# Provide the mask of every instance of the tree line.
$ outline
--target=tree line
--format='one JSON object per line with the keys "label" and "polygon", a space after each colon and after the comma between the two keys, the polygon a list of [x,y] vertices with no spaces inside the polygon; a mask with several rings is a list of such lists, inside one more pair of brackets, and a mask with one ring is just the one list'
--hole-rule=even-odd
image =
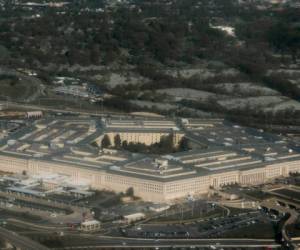
{"label": "tree line", "polygon": [[147,145],[143,143],[137,142],[127,142],[126,140],[122,141],[120,135],[118,134],[117,133],[114,137],[114,141],[113,145],[108,135],[104,135],[101,141],[101,148],[109,148],[111,147],[120,150],[126,150],[131,152],[140,153],[163,154],[172,153],[182,151],[186,151],[190,149],[191,149],[187,138],[183,137],[180,141],[178,145],[174,145],[174,135],[175,134],[171,133],[168,135],[162,136],[159,142],[155,143],[151,145]]}

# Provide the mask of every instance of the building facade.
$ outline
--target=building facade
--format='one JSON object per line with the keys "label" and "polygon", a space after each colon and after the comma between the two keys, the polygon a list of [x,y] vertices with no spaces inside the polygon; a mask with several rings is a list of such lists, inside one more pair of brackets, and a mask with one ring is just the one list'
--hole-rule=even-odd
{"label": "building facade", "polygon": [[158,202],[170,202],[191,195],[199,195],[208,193],[211,186],[217,189],[225,185],[237,183],[241,185],[255,185],[265,183],[277,177],[286,176],[291,173],[300,171],[300,159],[283,163],[267,164],[264,166],[247,170],[227,171],[220,173],[214,173],[203,176],[185,177],[169,181],[153,180],[146,178],[129,176],[125,174],[115,173],[109,170],[100,170],[55,162],[42,160],[33,159],[19,158],[14,156],[0,155],[0,170],[12,173],[25,173],[29,174],[54,173],[68,176],[72,178],[74,184],[89,184],[92,189],[105,189],[117,192],[126,192],[126,189],[133,188],[135,195],[147,201]]}

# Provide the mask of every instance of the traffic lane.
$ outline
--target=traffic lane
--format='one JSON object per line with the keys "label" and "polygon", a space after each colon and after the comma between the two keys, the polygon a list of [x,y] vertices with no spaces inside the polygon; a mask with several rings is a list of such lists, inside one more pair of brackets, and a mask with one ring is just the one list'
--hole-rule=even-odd
{"label": "traffic lane", "polygon": [[180,239],[177,240],[173,239],[169,239],[165,240],[161,239],[156,239],[147,240],[143,239],[139,240],[135,239],[122,239],[124,240],[118,239],[119,240],[113,239],[102,239],[97,243],[89,244],[83,241],[79,244],[76,244],[77,247],[81,246],[116,247],[124,246],[129,247],[159,247],[157,248],[164,247],[188,247],[192,246],[197,247],[208,247],[212,245],[222,247],[251,247],[255,249],[259,247],[279,247],[279,245],[272,240],[258,240],[254,239],[254,240],[247,239],[243,240],[231,239],[227,240],[213,239],[205,239],[201,240],[195,239],[186,239],[188,240]]}
{"label": "traffic lane", "polygon": [[20,247],[21,249],[32,250],[46,250],[49,249],[45,247],[36,242],[29,239],[23,236],[21,236],[17,234],[16,233],[3,228],[0,228],[0,237],[1,237],[6,240],[12,244],[16,247]]}

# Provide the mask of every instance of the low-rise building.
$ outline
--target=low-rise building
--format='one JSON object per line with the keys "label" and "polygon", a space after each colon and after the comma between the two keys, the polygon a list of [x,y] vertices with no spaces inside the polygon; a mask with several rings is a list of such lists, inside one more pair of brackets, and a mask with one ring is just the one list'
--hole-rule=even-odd
{"label": "low-rise building", "polygon": [[[38,121],[34,121],[32,126],[25,127],[7,137],[0,140],[0,171],[32,175],[39,175],[50,176],[54,174],[65,176],[73,184],[100,190],[105,189],[124,193],[131,187],[135,195],[147,201],[159,203],[168,203],[181,198],[197,195],[204,195],[208,193],[211,187],[218,189],[229,184],[252,185],[262,184],[281,176],[287,176],[291,173],[300,172],[300,155],[296,148],[291,149],[284,139],[278,136],[272,136],[263,132],[226,123],[219,120],[203,121],[199,120],[193,121],[185,120],[183,125],[189,133],[187,138],[200,145],[205,144],[207,148],[160,156],[145,155],[110,149],[100,149],[90,145],[110,130],[112,126],[118,133],[131,133],[131,129],[139,129],[139,133],[149,133],[149,127],[154,126],[156,131],[180,127],[176,122],[158,118],[153,121],[140,121],[139,119],[131,121],[109,122],[107,127],[103,126],[103,121],[80,117],[63,117],[59,118],[47,118]],[[177,133],[185,133],[179,129]],[[224,145],[227,141],[231,146]],[[85,191],[79,194],[86,195]],[[126,126],[132,127],[126,130]]]}
{"label": "low-rise building", "polygon": [[133,213],[135,214],[131,214],[123,216],[124,220],[124,222],[130,224],[130,223],[138,221],[144,219],[146,217],[144,213]]}
{"label": "low-rise building", "polygon": [[80,228],[81,231],[88,232],[95,232],[100,230],[101,228],[101,223],[97,220],[88,220],[90,221],[85,221],[81,223]]}

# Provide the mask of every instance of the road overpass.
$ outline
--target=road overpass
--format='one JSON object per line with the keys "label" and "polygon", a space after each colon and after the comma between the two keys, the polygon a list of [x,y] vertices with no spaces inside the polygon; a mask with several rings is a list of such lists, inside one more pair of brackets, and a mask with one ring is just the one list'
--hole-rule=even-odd
{"label": "road overpass", "polygon": [[222,248],[247,248],[256,249],[260,248],[279,249],[280,245],[273,240],[269,239],[158,239],[136,238],[117,237],[107,236],[86,236],[81,237],[83,238],[81,242],[77,242],[73,245],[69,244],[63,247],[53,248],[53,250],[92,249],[156,249],[187,248],[187,249],[194,248],[201,248],[215,246],[219,249]]}
{"label": "road overpass", "polygon": [[98,116],[103,116],[110,115],[111,117],[116,116],[116,117],[123,116],[131,116],[130,114],[122,113],[123,112],[104,111],[100,111],[96,110],[92,111],[67,107],[68,108],[57,108],[50,106],[41,105],[25,103],[8,101],[1,101],[0,99],[0,104],[1,104],[8,108],[13,109],[20,109],[25,110],[23,109],[34,110],[38,110],[48,112],[62,113],[66,113],[74,115],[84,115],[91,116],[89,115]]}
{"label": "road overpass", "polygon": [[258,249],[262,248],[273,249],[280,249],[281,246],[278,244],[272,244],[258,243],[250,245],[246,243],[233,244],[229,242],[227,243],[217,243],[211,242],[207,239],[206,243],[198,243],[194,242],[174,243],[170,242],[160,243],[136,244],[121,243],[117,244],[107,244],[91,245],[75,246],[71,246],[58,248],[54,248],[51,250],[67,250],[100,249],[188,249],[207,248],[211,248],[215,247],[218,249],[231,249],[236,248],[241,249],[245,248],[246,249]]}
{"label": "road overpass", "polygon": [[30,239],[23,236],[21,236],[14,232],[8,230],[2,227],[0,227],[0,238],[4,239],[4,240],[12,245],[17,249],[20,250],[49,250],[48,248]]}
{"label": "road overpass", "polygon": [[266,208],[270,210],[274,210],[280,213],[285,214],[289,214],[289,216],[287,220],[285,221],[283,226],[281,230],[282,234],[283,239],[284,237],[285,242],[289,244],[292,248],[290,249],[298,249],[298,244],[294,242],[293,241],[288,235],[286,231],[286,228],[288,225],[296,223],[299,213],[294,209],[292,209],[288,206],[281,206],[277,199],[276,198],[272,198],[264,201],[261,203],[261,207]]}

